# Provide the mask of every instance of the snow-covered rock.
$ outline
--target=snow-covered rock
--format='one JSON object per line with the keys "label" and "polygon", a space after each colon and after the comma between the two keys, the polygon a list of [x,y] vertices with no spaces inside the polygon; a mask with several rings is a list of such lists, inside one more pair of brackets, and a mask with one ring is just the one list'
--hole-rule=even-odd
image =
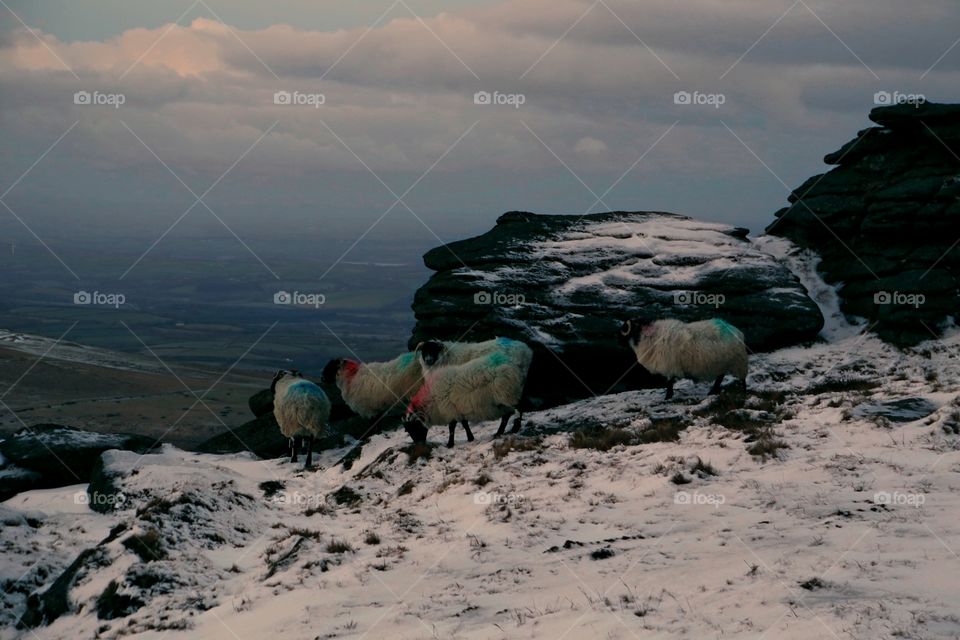
{"label": "snow-covered rock", "polygon": [[746,239],[746,230],[662,212],[615,212],[582,216],[546,215],[512,212],[502,215],[493,229],[483,235],[433,249],[424,256],[425,264],[437,272],[416,294],[413,306],[418,321],[410,345],[427,338],[477,340],[499,335],[527,341],[536,349],[530,376],[530,394],[549,404],[649,383],[629,351],[616,342],[621,321],[641,313],[686,320],[720,317],[741,328],[752,351],[776,348],[814,339],[824,324],[819,310],[795,276],[783,264]]}

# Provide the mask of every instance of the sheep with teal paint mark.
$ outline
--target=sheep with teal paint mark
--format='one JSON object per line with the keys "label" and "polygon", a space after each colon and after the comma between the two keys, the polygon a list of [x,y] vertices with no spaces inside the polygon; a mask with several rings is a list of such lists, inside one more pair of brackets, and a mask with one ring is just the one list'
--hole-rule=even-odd
{"label": "sheep with teal paint mark", "polygon": [[342,358],[331,360],[323,370],[323,381],[328,384],[336,384],[340,391],[345,402],[353,411],[361,416],[369,418],[381,416],[395,407],[403,407],[422,385],[422,372],[414,352],[407,352],[389,361],[364,363]]}
{"label": "sheep with teal paint mark", "polygon": [[532,352],[525,344],[511,340],[509,345],[501,343],[500,348],[460,364],[446,364],[425,368],[423,385],[410,402],[404,422],[407,432],[415,442],[425,442],[428,426],[447,423],[449,429],[448,448],[453,446],[457,421],[464,427],[468,441],[474,440],[468,421],[480,421],[500,418],[501,422],[494,438],[502,435],[511,416],[517,414],[511,433],[520,431],[522,419],[521,403]]}
{"label": "sheep with teal paint mark", "polygon": [[307,453],[304,468],[310,468],[312,464],[312,452],[315,439],[323,437],[326,433],[331,411],[331,402],[322,389],[314,383],[303,378],[302,374],[296,370],[280,370],[275,374],[271,387],[274,394],[274,414],[282,434],[290,440],[291,462],[297,463],[298,447],[306,437],[307,442]]}
{"label": "sheep with teal paint mark", "polygon": [[475,343],[464,342],[429,340],[419,343],[415,350],[424,374],[436,367],[463,364],[472,360],[497,352],[505,354],[519,367],[523,368],[525,376],[533,357],[533,353],[529,346],[522,342],[502,337]]}
{"label": "sheep with teal paint mark", "polygon": [[625,321],[620,330],[621,338],[633,349],[640,364],[650,372],[667,378],[666,399],[672,399],[674,380],[685,378],[701,381],[715,380],[709,394],[719,393],[725,375],[730,374],[737,378],[745,392],[748,369],[748,356],[742,332],[722,319],[715,319],[686,323],[671,319],[652,320],[639,318]]}

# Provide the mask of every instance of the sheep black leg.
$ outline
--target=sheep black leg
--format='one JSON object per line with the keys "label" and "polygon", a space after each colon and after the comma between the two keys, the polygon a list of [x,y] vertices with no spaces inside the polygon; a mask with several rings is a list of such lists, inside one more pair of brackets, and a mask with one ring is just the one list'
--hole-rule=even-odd
{"label": "sheep black leg", "polygon": [[522,411],[518,411],[512,428],[511,429],[511,433],[517,433],[520,431],[522,424]]}
{"label": "sheep black leg", "polygon": [[293,436],[290,440],[291,459],[290,462],[295,464],[297,461],[298,448],[297,447],[297,438]]}
{"label": "sheep black leg", "polygon": [[501,422],[498,429],[494,435],[494,439],[502,435],[503,435],[506,426],[509,420],[509,415],[506,415],[501,418]]}
{"label": "sheep black leg", "polygon": [[312,451],[314,443],[314,436],[307,436],[307,451],[305,464],[303,469],[308,469],[312,467]]}
{"label": "sheep black leg", "polygon": [[721,374],[715,381],[711,389],[707,395],[716,395],[720,393],[721,389],[721,384],[725,376]]}
{"label": "sheep black leg", "polygon": [[454,437],[457,421],[453,421],[449,423],[449,436],[447,446],[448,448],[452,448],[454,445]]}
{"label": "sheep black leg", "polygon": [[674,391],[674,379],[668,379],[667,383],[666,388],[665,400],[669,400],[673,397]]}
{"label": "sheep black leg", "polygon": [[471,431],[467,420],[461,420],[461,424],[466,433],[467,439],[470,442],[474,441],[474,436]]}

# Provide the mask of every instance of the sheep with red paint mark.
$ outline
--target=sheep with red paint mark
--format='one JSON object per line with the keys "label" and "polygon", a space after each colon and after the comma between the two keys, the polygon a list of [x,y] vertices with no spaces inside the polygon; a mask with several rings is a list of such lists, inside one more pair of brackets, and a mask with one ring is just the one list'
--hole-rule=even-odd
{"label": "sheep with red paint mark", "polygon": [[511,415],[517,415],[511,433],[516,433],[521,429],[522,413],[520,407],[527,375],[533,354],[528,346],[515,340],[504,348],[460,364],[435,367],[425,371],[423,385],[410,402],[404,422],[407,432],[415,442],[425,442],[428,426],[447,423],[449,430],[448,447],[453,447],[456,424],[460,422],[466,433],[468,442],[474,440],[468,421],[480,421],[500,418],[501,422],[494,438],[502,435]]}
{"label": "sheep with red paint mark", "polygon": [[396,406],[404,406],[417,391],[422,383],[421,369],[413,352],[407,352],[387,362],[377,362],[361,363],[350,359],[338,358],[330,361],[323,370],[323,381],[328,384],[336,384],[340,391],[345,402],[353,411],[361,416],[370,418],[382,415]]}

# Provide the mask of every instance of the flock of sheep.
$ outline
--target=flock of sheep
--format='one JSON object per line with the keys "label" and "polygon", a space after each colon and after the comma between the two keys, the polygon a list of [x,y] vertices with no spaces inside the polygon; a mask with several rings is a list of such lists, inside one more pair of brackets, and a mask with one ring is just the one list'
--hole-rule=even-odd
{"label": "flock of sheep", "polygon": [[[516,416],[510,433],[520,431],[525,398],[524,389],[534,351],[527,345],[505,337],[474,343],[428,340],[419,344],[416,349],[386,362],[362,363],[340,357],[329,362],[322,373],[324,383],[337,385],[347,406],[363,417],[379,416],[400,402],[408,403],[403,425],[414,442],[425,442],[429,426],[447,424],[449,429],[448,447],[453,447],[456,424],[461,423],[469,442],[475,440],[468,422],[501,419],[495,438],[503,434],[511,416]],[[666,399],[671,399],[676,379],[715,380],[710,394],[718,393],[725,375],[734,375],[746,390],[747,352],[742,331],[720,319],[686,323],[670,319],[658,320],[639,318],[623,322],[619,338],[633,350],[639,363],[650,372],[667,378]],[[296,462],[300,441],[307,440],[306,468],[311,467],[314,440],[326,434],[332,403],[322,389],[295,370],[279,370],[273,379],[274,413],[283,435],[291,440],[291,462]]]}

